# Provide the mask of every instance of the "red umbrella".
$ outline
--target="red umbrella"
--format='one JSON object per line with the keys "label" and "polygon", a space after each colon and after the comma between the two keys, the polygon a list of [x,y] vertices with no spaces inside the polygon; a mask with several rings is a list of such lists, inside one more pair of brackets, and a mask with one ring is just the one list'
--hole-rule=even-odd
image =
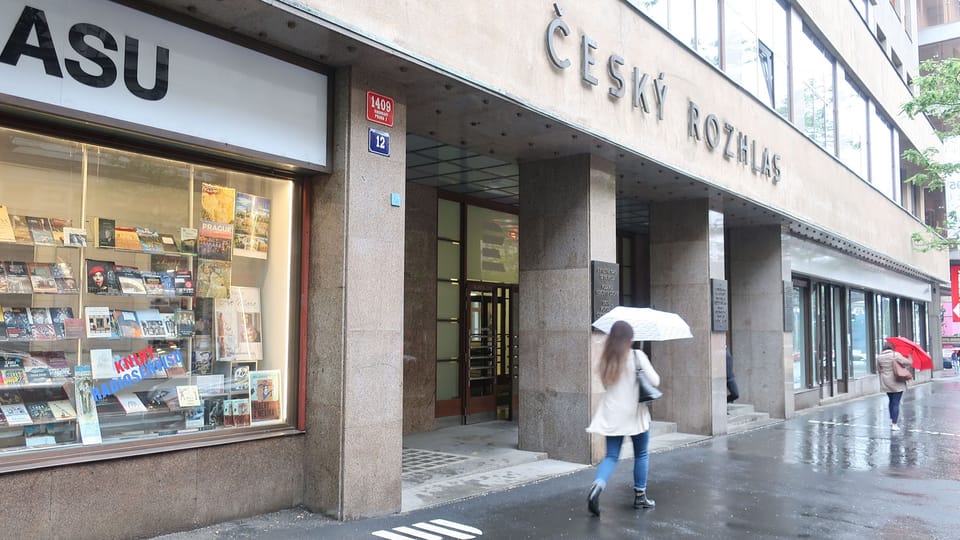
{"label": "red umbrella", "polygon": [[932,357],[918,344],[913,341],[906,338],[897,336],[898,337],[889,337],[885,339],[894,346],[894,350],[902,355],[913,359],[913,368],[918,370],[933,369]]}

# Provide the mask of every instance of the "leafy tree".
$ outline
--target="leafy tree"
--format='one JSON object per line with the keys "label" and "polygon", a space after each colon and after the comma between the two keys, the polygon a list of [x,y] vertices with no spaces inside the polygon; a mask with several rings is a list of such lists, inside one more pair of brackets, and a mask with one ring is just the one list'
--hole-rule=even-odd
{"label": "leafy tree", "polygon": [[[911,118],[921,114],[929,116],[942,140],[960,135],[960,58],[948,58],[939,60],[927,60],[920,64],[921,75],[913,80],[916,90],[914,97],[901,108]],[[947,180],[960,171],[960,163],[944,161],[954,156],[940,156],[937,149],[929,148],[922,150],[910,149],[903,151],[903,158],[918,166],[920,171],[904,181],[929,190],[943,190]],[[960,239],[957,235],[960,228],[960,222],[955,211],[950,211],[942,227],[927,227],[927,234],[913,233],[912,239],[916,248],[922,251],[950,249],[960,247]]]}

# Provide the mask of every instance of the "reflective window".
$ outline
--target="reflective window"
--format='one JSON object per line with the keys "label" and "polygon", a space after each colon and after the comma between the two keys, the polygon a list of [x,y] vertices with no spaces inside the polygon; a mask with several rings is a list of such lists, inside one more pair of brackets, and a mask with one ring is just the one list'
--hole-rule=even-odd
{"label": "reflective window", "polygon": [[858,87],[845,78],[840,84],[838,90],[838,118],[839,156],[843,163],[861,177],[866,179],[868,175],[867,128],[868,103],[866,98],[862,95]]}
{"label": "reflective window", "polygon": [[886,337],[891,337],[896,335],[895,330],[895,317],[896,317],[894,301],[889,297],[880,295],[876,295],[876,313],[875,350],[878,351],[882,350],[882,345]]}
{"label": "reflective window", "polygon": [[864,21],[867,21],[867,6],[868,0],[851,0],[851,2],[857,10]]}
{"label": "reflective window", "polygon": [[893,135],[892,128],[875,106],[871,106],[870,125],[870,180],[873,185],[891,200],[898,200],[898,190],[894,190],[894,168]]}
{"label": "reflective window", "polygon": [[787,11],[777,0],[744,0],[736,2],[728,2],[724,4],[725,40],[725,71],[742,86],[786,117],[789,110],[789,99],[787,69],[788,48]]}
{"label": "reflective window", "polygon": [[849,298],[849,347],[848,354],[850,365],[850,373],[853,378],[862,377],[870,373],[870,357],[868,342],[868,328],[866,294],[861,291],[851,291]]}
{"label": "reflective window", "polygon": [[805,338],[807,334],[806,315],[809,303],[809,293],[807,288],[794,286],[793,291],[793,373],[794,389],[804,388],[810,378],[807,369],[807,353],[805,345]]}
{"label": "reflective window", "polygon": [[719,15],[718,0],[626,0],[679,40],[696,51],[715,66],[719,66]]}
{"label": "reflective window", "polygon": [[926,27],[950,23],[960,21],[960,3],[955,1],[941,0],[919,0],[919,8],[918,27],[921,29]]}
{"label": "reflective window", "polygon": [[924,45],[919,48],[919,57],[920,61],[931,59],[952,58],[960,57],[960,39],[952,39],[932,44]]}
{"label": "reflective window", "polygon": [[830,152],[834,153],[835,139],[833,66],[833,59],[810,33],[805,25],[803,31],[798,37],[794,48],[797,122],[799,128],[818,145]]}

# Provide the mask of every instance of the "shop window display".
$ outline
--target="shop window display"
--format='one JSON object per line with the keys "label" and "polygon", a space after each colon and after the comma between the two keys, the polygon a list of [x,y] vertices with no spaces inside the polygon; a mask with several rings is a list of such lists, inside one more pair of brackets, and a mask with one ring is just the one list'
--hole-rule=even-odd
{"label": "shop window display", "polygon": [[0,454],[110,443],[124,440],[287,425],[291,419],[292,333],[298,326],[291,302],[296,275],[294,235],[296,182],[158,158],[0,128],[0,432]]}

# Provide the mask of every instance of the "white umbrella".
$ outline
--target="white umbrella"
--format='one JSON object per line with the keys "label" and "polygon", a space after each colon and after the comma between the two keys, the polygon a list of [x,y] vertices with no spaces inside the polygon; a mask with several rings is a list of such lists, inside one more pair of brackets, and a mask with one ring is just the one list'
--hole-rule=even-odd
{"label": "white umbrella", "polygon": [[659,341],[688,338],[693,337],[687,323],[678,314],[647,308],[617,306],[594,322],[593,327],[605,333],[609,333],[612,326],[616,321],[625,321],[633,327],[634,333],[633,341]]}

